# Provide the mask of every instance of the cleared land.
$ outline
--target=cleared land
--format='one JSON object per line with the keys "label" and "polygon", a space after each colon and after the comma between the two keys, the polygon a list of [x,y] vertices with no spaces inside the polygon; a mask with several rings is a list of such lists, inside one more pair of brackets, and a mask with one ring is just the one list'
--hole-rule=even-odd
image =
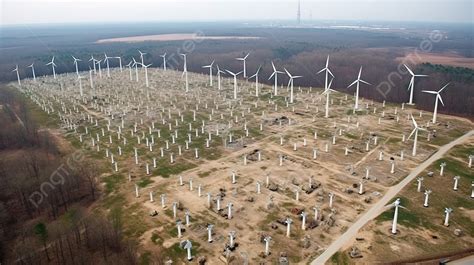
{"label": "cleared land", "polygon": [[403,62],[408,62],[411,64],[415,64],[426,63],[446,65],[458,67],[463,67],[470,68],[474,69],[474,58],[467,58],[459,55],[455,53],[442,53],[444,54],[436,53],[411,52],[402,57],[398,57],[396,60]]}
{"label": "cleared land", "polygon": [[[274,263],[285,255],[291,263],[309,263],[343,233],[391,188],[441,147],[472,129],[472,122],[440,114],[438,124],[430,124],[431,114],[420,112],[410,107],[360,100],[360,110],[353,111],[354,99],[340,93],[330,94],[330,118],[324,118],[325,97],[320,89],[295,87],[295,103],[288,103],[289,88],[281,86],[276,97],[269,86],[260,86],[261,94],[255,97],[255,83],[238,80],[238,99],[233,99],[233,79],[222,79],[222,90],[209,86],[207,75],[189,74],[190,85],[187,94],[180,72],[148,69],[150,88],[144,86],[144,69],[138,69],[139,82],[125,70],[112,69],[110,77],[93,75],[94,87],[83,79],[84,96],[79,95],[79,83],[75,75],[59,75],[57,80],[44,76],[37,82],[25,79],[22,91],[53,117],[59,115],[63,132],[75,147],[83,149],[90,157],[102,162],[109,171],[100,177],[105,195],[94,211],[107,215],[113,209],[120,209],[126,236],[139,239],[141,255],[145,261],[153,252],[178,263],[185,260],[186,252],[179,245],[184,238],[192,241],[194,258],[205,256],[210,265],[224,261],[233,264],[269,262]],[[401,141],[412,129],[410,114],[429,132],[420,132],[417,156],[411,156],[412,141]],[[229,252],[224,251],[231,231],[236,231],[236,248]],[[270,256],[263,255],[263,236],[271,236]],[[207,243],[207,224],[213,224],[213,243]],[[291,233],[287,238],[284,220],[292,218]],[[178,238],[176,223],[183,220],[182,238]],[[191,222],[189,226],[184,225],[186,209],[190,212]],[[302,227],[302,212],[307,213],[306,228]],[[233,204],[231,220],[227,216],[229,203]],[[166,195],[165,207],[161,206],[160,197]],[[329,205],[329,194],[334,194],[333,206]],[[177,205],[177,217],[173,216],[173,202]],[[158,216],[151,217],[147,214],[156,209]],[[231,182],[232,172],[236,173],[236,183]],[[212,203],[206,203],[209,192]],[[359,195],[361,182],[365,187]],[[136,147],[138,159],[133,158]],[[139,187],[137,198],[134,187]],[[257,193],[258,182],[262,191]],[[315,206],[319,216],[314,216]],[[392,163],[396,167],[390,172]],[[367,167],[370,172],[366,178]]]}
{"label": "cleared land", "polygon": [[163,34],[153,35],[137,36],[117,38],[103,39],[97,41],[96,43],[102,43],[121,42],[134,43],[138,42],[153,41],[172,41],[195,40],[229,40],[234,39],[242,40],[255,39],[259,39],[262,37],[240,36],[209,36],[199,35],[195,33],[188,33],[186,34]]}

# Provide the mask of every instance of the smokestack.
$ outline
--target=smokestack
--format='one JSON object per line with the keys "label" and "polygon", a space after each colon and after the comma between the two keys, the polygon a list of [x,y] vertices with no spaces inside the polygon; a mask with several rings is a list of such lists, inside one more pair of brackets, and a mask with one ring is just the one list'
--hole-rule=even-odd
{"label": "smokestack", "polygon": [[300,0],[298,0],[298,4],[297,15],[297,23],[300,24],[301,24],[301,15],[300,4]]}

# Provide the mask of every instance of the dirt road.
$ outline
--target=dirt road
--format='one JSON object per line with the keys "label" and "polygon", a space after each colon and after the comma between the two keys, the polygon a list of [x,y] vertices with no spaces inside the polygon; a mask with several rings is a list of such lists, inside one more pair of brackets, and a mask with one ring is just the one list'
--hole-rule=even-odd
{"label": "dirt road", "polygon": [[470,136],[474,135],[474,130],[472,130],[453,141],[443,146],[435,153],[412,171],[409,175],[398,184],[390,188],[382,198],[376,203],[363,215],[343,234],[336,240],[317,258],[311,262],[311,265],[318,265],[323,264],[329,260],[338,250],[345,246],[357,235],[358,231],[370,221],[378,216],[382,212],[385,210],[385,205],[391,202],[394,198],[404,187],[410,183],[424,170],[434,162],[440,158],[453,147],[466,141]]}

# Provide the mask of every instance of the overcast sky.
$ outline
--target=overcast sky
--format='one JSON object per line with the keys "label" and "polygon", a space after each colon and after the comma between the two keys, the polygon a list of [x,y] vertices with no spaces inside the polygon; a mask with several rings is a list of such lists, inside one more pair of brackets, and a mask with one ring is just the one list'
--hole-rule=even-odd
{"label": "overcast sky", "polygon": [[[296,19],[297,0],[163,0],[21,0],[0,0],[0,21],[1,25],[12,24],[61,23],[143,21],[199,21]],[[315,0],[301,0],[302,19],[309,19],[311,15],[314,20],[368,20],[411,21],[466,22],[473,23],[473,0],[467,0]]]}

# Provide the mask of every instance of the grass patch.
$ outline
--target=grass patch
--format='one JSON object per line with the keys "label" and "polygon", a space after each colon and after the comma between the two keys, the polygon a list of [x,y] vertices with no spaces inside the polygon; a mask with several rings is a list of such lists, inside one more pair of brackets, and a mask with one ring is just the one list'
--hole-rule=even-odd
{"label": "grass patch", "polygon": [[163,166],[157,167],[159,168],[155,170],[152,172],[156,175],[162,176],[164,178],[168,178],[172,175],[176,175],[182,172],[190,169],[196,167],[196,165],[189,163],[176,163],[172,165]]}
{"label": "grass patch", "polygon": [[331,256],[330,260],[332,264],[344,265],[349,264],[349,258],[345,253],[338,251],[332,256]]}
{"label": "grass patch", "polygon": [[[408,227],[415,228],[419,226],[426,228],[432,227],[431,223],[427,222],[426,220],[422,219],[413,211],[408,207],[409,203],[408,199],[404,197],[400,197],[401,205],[409,209],[399,209],[398,216],[398,224]],[[377,222],[392,221],[394,213],[394,209],[393,208],[386,211],[381,214],[375,219]]]}
{"label": "grass patch", "polygon": [[123,182],[124,178],[122,175],[118,174],[112,174],[114,175],[110,175],[103,178],[103,182],[105,183],[105,190],[107,194],[109,194],[117,190],[119,186],[119,184]]}
{"label": "grass patch", "polygon": [[148,177],[144,178],[143,178],[138,181],[137,180],[137,185],[141,188],[143,188],[147,186],[152,183],[154,182]]}

